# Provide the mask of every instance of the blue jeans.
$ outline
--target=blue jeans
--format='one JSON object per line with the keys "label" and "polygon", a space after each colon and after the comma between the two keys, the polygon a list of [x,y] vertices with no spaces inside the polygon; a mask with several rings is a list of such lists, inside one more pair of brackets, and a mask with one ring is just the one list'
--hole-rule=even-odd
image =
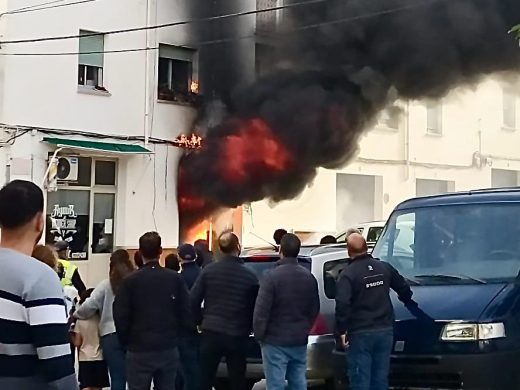
{"label": "blue jeans", "polygon": [[348,336],[349,345],[346,356],[347,360],[348,374],[350,382],[349,390],[388,390],[389,386],[388,379],[390,367],[390,357],[393,345],[393,329],[385,329],[355,333]]}
{"label": "blue jeans", "polygon": [[114,333],[101,337],[101,345],[103,350],[104,358],[107,363],[109,371],[111,384],[111,390],[126,390],[126,351],[121,345],[117,335]]}
{"label": "blue jeans", "polygon": [[284,347],[265,344],[261,344],[263,364],[267,387],[270,390],[285,390],[285,380],[287,380],[289,390],[307,390],[306,373],[306,361],[307,345],[292,347]]}
{"label": "blue jeans", "polygon": [[[184,385],[176,390],[199,390],[200,385],[199,382],[200,373],[199,356],[199,338],[198,334],[192,334],[188,335],[184,335],[180,337],[178,346],[180,357],[180,371],[182,375],[182,383]],[[178,380],[176,384],[180,384]]]}

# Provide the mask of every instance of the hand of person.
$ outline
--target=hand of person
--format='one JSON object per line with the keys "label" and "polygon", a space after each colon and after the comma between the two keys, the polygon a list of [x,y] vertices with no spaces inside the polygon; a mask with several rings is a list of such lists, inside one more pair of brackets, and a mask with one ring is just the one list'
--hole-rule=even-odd
{"label": "hand of person", "polygon": [[346,334],[344,334],[340,336],[340,342],[341,346],[343,349],[347,349],[349,345],[349,342]]}

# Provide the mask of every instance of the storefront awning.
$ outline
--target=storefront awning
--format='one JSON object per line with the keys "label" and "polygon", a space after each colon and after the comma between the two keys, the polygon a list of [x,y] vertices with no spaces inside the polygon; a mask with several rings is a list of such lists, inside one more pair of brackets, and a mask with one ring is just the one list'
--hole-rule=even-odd
{"label": "storefront awning", "polygon": [[152,151],[136,144],[120,143],[121,142],[115,143],[101,142],[86,140],[69,139],[49,137],[44,137],[43,141],[61,148],[65,148],[83,150],[115,154],[152,154]]}

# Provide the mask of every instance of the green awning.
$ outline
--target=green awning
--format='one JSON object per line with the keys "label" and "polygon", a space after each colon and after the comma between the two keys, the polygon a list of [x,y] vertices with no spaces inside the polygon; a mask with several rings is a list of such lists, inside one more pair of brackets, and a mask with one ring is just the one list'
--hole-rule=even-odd
{"label": "green awning", "polygon": [[66,148],[100,152],[116,154],[152,154],[153,152],[137,144],[100,142],[95,141],[71,139],[48,137],[44,137],[43,141],[61,148]]}

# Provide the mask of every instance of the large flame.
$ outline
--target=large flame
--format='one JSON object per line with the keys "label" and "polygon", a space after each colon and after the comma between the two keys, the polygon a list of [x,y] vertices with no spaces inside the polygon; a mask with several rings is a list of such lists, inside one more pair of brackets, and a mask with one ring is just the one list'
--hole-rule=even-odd
{"label": "large flame", "polygon": [[211,231],[211,222],[208,220],[204,220],[189,229],[187,233],[185,238],[187,242],[192,243],[198,240],[208,240],[209,242],[209,238]]}
{"label": "large flame", "polygon": [[238,131],[228,136],[223,142],[222,157],[218,164],[226,181],[237,184],[254,178],[256,174],[268,174],[285,171],[291,163],[292,158],[287,150],[274,136],[269,126],[262,120],[258,118],[238,122]]}

